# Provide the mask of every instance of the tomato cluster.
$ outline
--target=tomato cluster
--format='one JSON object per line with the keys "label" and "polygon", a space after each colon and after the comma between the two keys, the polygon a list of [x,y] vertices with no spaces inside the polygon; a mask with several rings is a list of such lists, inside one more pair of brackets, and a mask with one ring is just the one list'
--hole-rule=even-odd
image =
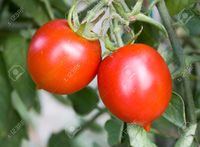
{"label": "tomato cluster", "polygon": [[64,94],[69,94],[78,91],[86,86],[95,76],[97,73],[98,83],[98,87],[101,98],[107,108],[116,116],[125,122],[138,124],[149,130],[151,122],[160,116],[165,110],[170,100],[172,91],[172,82],[169,70],[164,60],[156,50],[144,44],[135,44],[122,47],[108,56],[101,62],[101,49],[99,41],[90,41],[83,38],[71,30],[66,20],[60,19],[51,21],[40,28],[33,37],[29,47],[27,63],[30,74],[38,87],[53,93]]}

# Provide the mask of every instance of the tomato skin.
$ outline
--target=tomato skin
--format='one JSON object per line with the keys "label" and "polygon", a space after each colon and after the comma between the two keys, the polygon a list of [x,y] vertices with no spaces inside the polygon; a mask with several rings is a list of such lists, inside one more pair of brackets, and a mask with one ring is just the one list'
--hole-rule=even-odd
{"label": "tomato skin", "polygon": [[99,41],[90,41],[83,38],[72,31],[69,26],[65,19],[58,19],[49,22],[41,27],[35,34],[32,39],[29,47],[27,59],[28,69],[32,78],[39,88],[44,89],[50,92],[60,94],[69,94],[77,91],[85,87],[95,76],[97,72],[99,64],[101,60],[101,49]]}
{"label": "tomato skin", "polygon": [[137,124],[142,126],[149,131],[151,122],[160,116],[165,110],[171,98],[172,90],[172,81],[170,73],[166,63],[157,51],[150,47],[146,45],[142,44],[134,44],[132,45],[128,45],[119,49],[115,52],[103,60],[100,65],[98,73],[98,87],[100,94],[102,100],[108,109],[116,116],[125,122]]}

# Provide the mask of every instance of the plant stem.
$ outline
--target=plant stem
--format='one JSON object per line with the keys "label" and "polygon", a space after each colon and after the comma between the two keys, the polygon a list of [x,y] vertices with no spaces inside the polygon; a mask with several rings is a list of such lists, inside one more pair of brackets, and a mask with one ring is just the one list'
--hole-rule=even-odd
{"label": "plant stem", "polygon": [[185,92],[185,96],[184,101],[185,99],[186,109],[187,117],[190,123],[191,122],[192,124],[196,123],[197,117],[196,119],[195,106],[194,102],[191,88],[189,79],[184,79]]}
{"label": "plant stem", "polygon": [[197,119],[200,119],[200,109],[197,109],[196,112]]}
{"label": "plant stem", "polygon": [[53,12],[53,11],[49,2],[49,0],[41,0],[44,4],[48,13],[48,14],[50,18],[50,19],[54,19],[55,18]]}
{"label": "plant stem", "polygon": [[107,111],[105,110],[107,109],[99,109],[100,111],[95,114],[90,120],[83,124],[80,128],[80,130],[78,130],[74,136],[75,137],[77,137],[79,135],[86,129],[100,116]]}
{"label": "plant stem", "polygon": [[117,20],[115,20],[117,19],[113,20],[113,26],[114,30],[113,30],[117,41],[118,47],[122,47],[124,45],[121,35],[121,31],[120,33],[121,30]]}
{"label": "plant stem", "polygon": [[177,37],[176,33],[173,28],[172,25],[171,17],[170,16],[164,0],[160,0],[160,2],[158,2],[157,7],[161,17],[164,25],[168,33],[170,42],[171,42],[172,47],[176,57],[178,59],[178,63],[180,67],[180,69],[181,71],[184,67],[184,55],[183,50]]}
{"label": "plant stem", "polygon": [[121,3],[123,7],[126,12],[130,12],[130,10],[125,1],[126,0],[119,0]]}

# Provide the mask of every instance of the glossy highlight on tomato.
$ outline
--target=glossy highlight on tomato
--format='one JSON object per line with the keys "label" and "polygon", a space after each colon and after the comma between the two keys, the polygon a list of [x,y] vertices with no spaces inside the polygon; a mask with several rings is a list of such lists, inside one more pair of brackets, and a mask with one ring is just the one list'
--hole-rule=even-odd
{"label": "glossy highlight on tomato", "polygon": [[77,91],[85,87],[95,76],[97,72],[99,64],[101,60],[101,49],[99,41],[90,41],[83,38],[72,31],[69,26],[65,19],[58,19],[49,22],[41,27],[35,34],[32,39],[29,47],[27,61],[28,65],[28,69],[32,78],[36,84],[39,88],[44,89],[50,92],[60,94],[69,94]]}
{"label": "glossy highlight on tomato", "polygon": [[132,123],[140,125],[144,127],[148,131],[149,131],[151,123],[163,113],[167,107],[169,102],[171,98],[172,90],[172,81],[171,77],[170,72],[167,65],[164,60],[156,50],[146,45],[142,44],[134,44],[132,45],[128,45],[119,49],[103,60],[100,66],[98,73],[98,86],[101,98],[104,103],[109,110],[116,116],[120,119],[128,123]]}

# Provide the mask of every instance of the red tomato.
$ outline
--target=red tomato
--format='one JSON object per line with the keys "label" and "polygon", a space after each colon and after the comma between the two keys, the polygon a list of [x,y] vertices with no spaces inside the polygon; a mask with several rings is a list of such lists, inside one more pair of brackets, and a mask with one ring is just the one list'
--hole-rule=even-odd
{"label": "red tomato", "polygon": [[67,94],[75,92],[85,87],[95,76],[97,72],[99,64],[101,60],[101,49],[99,41],[90,41],[83,38],[72,31],[69,26],[66,20],[62,19],[58,19],[49,22],[40,28],[33,37],[29,47],[28,56],[27,63],[28,61],[28,69],[30,73],[33,80],[34,80],[38,87],[46,90],[53,93],[63,94]]}
{"label": "red tomato", "polygon": [[146,45],[142,44],[135,44],[123,47],[104,59],[100,65],[98,73],[98,86],[101,98],[104,103],[109,110],[116,116],[122,120],[128,123],[132,123],[140,125],[144,127],[148,131],[150,128],[150,124],[164,112],[170,100],[172,92],[172,81],[169,70],[165,62],[158,52],[152,48]]}

